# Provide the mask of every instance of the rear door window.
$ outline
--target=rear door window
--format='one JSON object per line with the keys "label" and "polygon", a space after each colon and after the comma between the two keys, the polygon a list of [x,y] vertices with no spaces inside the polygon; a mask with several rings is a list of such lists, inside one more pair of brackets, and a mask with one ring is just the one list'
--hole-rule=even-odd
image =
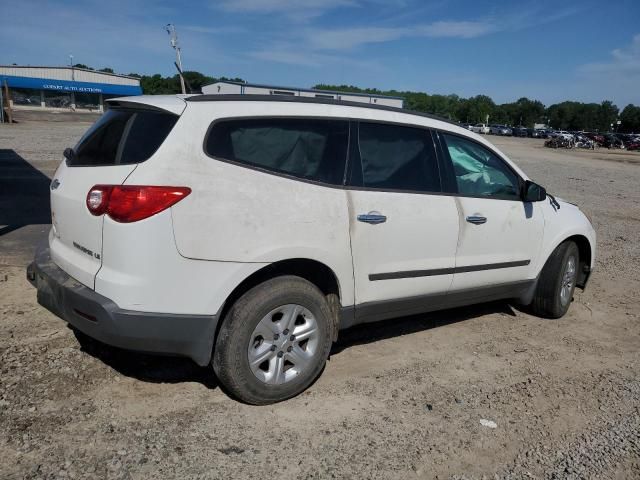
{"label": "rear door window", "polygon": [[441,192],[441,187],[439,172],[435,150],[430,131],[426,129],[387,124],[360,122],[359,127],[359,147],[362,169],[362,186],[371,188],[423,192]]}
{"label": "rear door window", "polygon": [[310,180],[339,185],[343,183],[347,149],[349,128],[348,121],[306,118],[254,118],[250,119],[233,119],[214,122],[205,141],[205,152],[215,158],[236,162],[246,165]]}
{"label": "rear door window", "polygon": [[122,110],[110,109],[86,132],[75,148],[75,156],[66,162],[68,166],[101,166],[134,164],[143,162],[152,156],[169,134],[178,119],[176,115],[165,112],[134,110]]}

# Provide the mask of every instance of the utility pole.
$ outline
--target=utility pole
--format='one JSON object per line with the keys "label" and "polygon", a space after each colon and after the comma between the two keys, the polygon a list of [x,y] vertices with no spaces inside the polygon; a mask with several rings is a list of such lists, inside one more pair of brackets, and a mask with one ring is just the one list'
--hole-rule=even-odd
{"label": "utility pole", "polygon": [[181,53],[181,49],[178,43],[178,39],[175,27],[173,24],[166,24],[165,28],[170,37],[170,43],[172,47],[176,52],[176,60],[180,71],[179,74],[181,86],[182,94],[186,94],[185,84],[182,72]]}
{"label": "utility pole", "polygon": [[73,56],[72,54],[69,55],[70,60],[71,74],[71,78],[73,82],[75,79],[74,71]]}

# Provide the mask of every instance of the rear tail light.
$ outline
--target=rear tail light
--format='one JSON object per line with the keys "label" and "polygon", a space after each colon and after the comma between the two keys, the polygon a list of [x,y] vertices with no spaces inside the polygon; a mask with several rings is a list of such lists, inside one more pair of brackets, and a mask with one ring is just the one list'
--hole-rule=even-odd
{"label": "rear tail light", "polygon": [[158,213],[170,207],[191,193],[191,189],[187,187],[147,186],[128,185],[124,186],[112,185],[95,185],[87,194],[86,203],[88,210],[95,216],[106,214],[114,220],[121,223],[128,223],[142,220]]}
{"label": "rear tail light", "polygon": [[86,203],[89,210],[92,214],[98,216],[106,213],[106,210],[111,192],[113,187],[106,185],[95,185],[89,192],[87,196]]}

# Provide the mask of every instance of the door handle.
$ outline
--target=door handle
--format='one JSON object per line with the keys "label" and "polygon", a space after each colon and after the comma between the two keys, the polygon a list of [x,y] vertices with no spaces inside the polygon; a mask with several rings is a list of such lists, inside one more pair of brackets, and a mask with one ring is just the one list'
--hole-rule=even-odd
{"label": "door handle", "polygon": [[483,216],[477,215],[473,215],[471,216],[467,216],[466,219],[467,222],[478,225],[483,224],[487,222],[487,218]]}
{"label": "door handle", "polygon": [[357,221],[372,224],[378,224],[386,222],[387,218],[386,216],[379,213],[380,212],[373,211],[366,214],[361,214],[357,216]]}

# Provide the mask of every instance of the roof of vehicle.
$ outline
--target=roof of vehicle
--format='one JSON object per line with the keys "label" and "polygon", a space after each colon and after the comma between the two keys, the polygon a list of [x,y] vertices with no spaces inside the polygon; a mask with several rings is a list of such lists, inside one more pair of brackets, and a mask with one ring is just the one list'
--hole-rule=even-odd
{"label": "roof of vehicle", "polygon": [[141,95],[139,96],[135,96],[119,97],[106,100],[111,106],[121,106],[125,107],[134,104],[143,105],[148,107],[152,107],[170,112],[180,116],[187,106],[185,100],[191,95]]}
{"label": "roof of vehicle", "polygon": [[184,97],[186,101],[191,102],[241,101],[252,102],[272,102],[303,103],[322,104],[354,107],[386,111],[406,114],[424,117],[448,123],[453,125],[460,126],[457,122],[435,115],[394,107],[376,104],[369,104],[361,102],[345,101],[326,98],[290,96],[264,95],[219,94],[197,94]]}

